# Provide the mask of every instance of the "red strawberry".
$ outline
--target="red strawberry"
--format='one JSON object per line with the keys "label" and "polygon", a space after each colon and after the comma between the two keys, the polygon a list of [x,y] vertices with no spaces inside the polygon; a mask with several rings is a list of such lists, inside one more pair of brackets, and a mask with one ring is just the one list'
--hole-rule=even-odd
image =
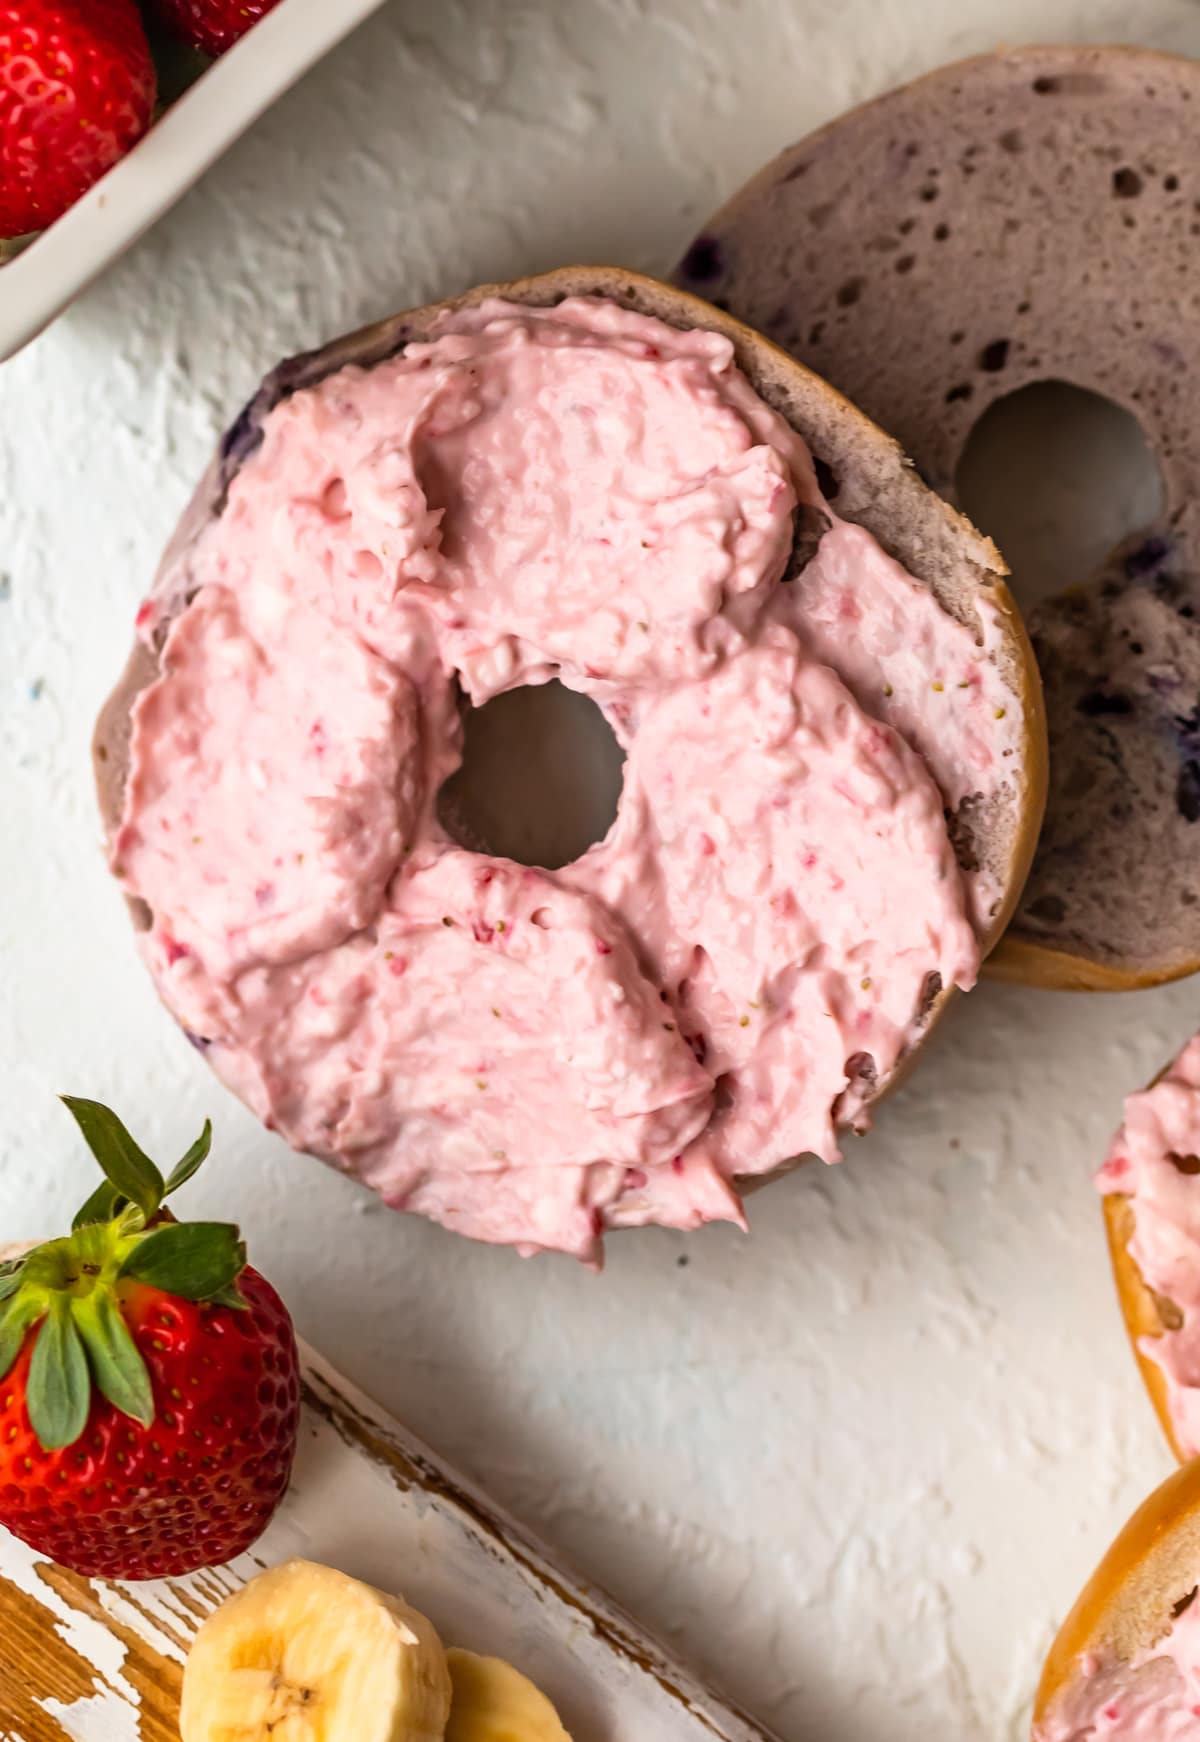
{"label": "red strawberry", "polygon": [[277,4],[279,0],[152,0],[152,9],[169,29],[196,49],[213,56],[220,56]]}
{"label": "red strawberry", "polygon": [[48,226],[129,150],[150,125],[156,96],[155,70],[139,10],[133,0],[0,0],[0,239],[16,237]]}
{"label": "red strawberry", "polygon": [[246,1261],[237,1228],[224,1224],[175,1222],[162,1201],[193,1175],[209,1151],[210,1124],[165,1181],[112,1112],[92,1101],[63,1097],[107,1177],[76,1218],[72,1232],[0,1268],[0,1522],[34,1549],[84,1575],[126,1579],[169,1577],[227,1561],[250,1547],[265,1529],[287,1487],[298,1431],[299,1381],[297,1348],[290,1317],[276,1292]]}

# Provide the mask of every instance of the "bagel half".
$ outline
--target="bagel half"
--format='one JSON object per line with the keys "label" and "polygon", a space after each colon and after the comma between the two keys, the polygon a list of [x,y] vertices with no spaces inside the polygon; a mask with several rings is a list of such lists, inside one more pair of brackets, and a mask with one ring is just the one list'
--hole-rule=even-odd
{"label": "bagel half", "polygon": [[995,977],[1058,988],[1121,990],[1173,980],[1200,968],[1200,888],[1196,842],[1200,819],[1200,457],[1193,416],[1200,309],[1179,287],[1190,282],[1198,229],[1193,118],[1200,103],[1200,63],[1139,49],[1031,46],[952,64],[850,112],[781,153],[708,221],[679,266],[676,279],[766,331],[896,434],[933,487],[954,501],[959,460],[981,412],[1015,389],[1052,378],[1107,396],[1136,417],[1160,461],[1166,498],[1162,513],[1111,554],[1098,574],[1064,574],[1065,592],[1027,612],[1045,686],[1052,752],[1046,825],[1015,921],[988,966]]}
{"label": "bagel half", "polygon": [[[203,528],[221,512],[229,482],[256,447],[264,418],[279,401],[351,363],[369,367],[428,334],[442,313],[473,306],[493,296],[529,306],[551,306],[570,296],[597,296],[683,329],[708,328],[729,337],[741,369],[762,398],[791,424],[837,480],[837,513],[862,525],[934,596],[941,607],[983,640],[977,603],[988,601],[1001,628],[989,655],[1023,714],[1023,743],[1002,790],[987,804],[964,804],[949,820],[956,851],[966,868],[986,867],[1001,894],[982,928],[981,947],[986,954],[1006,926],[1029,868],[1044,805],[1046,778],[1045,727],[1037,669],[1025,630],[1004,583],[1005,568],[993,545],[923,484],[895,443],[817,376],[760,335],[684,292],[619,269],[576,267],[508,284],[484,287],[450,301],[400,314],[282,364],[270,374],[223,440],[163,558],[153,589],[161,611],[153,646],[138,641],[116,688],[101,712],[94,739],[94,763],[101,814],[110,843],[121,818],[130,755],[131,711],[138,695],[155,678],[166,629],[190,600],[189,551]],[[948,988],[932,998],[925,1033],[950,998]],[[138,901],[130,903],[135,924],[145,929],[150,915]],[[873,1096],[898,1079],[894,1071]]]}
{"label": "bagel half", "polygon": [[1171,1475],[1140,1507],[1115,1540],[1064,1622],[1047,1657],[1034,1703],[1033,1742],[1061,1742],[1094,1734],[1085,1722],[1071,1723],[1070,1707],[1087,1702],[1087,1676],[1115,1674],[1151,1654],[1192,1600],[1200,1579],[1200,1463],[1192,1463]]}

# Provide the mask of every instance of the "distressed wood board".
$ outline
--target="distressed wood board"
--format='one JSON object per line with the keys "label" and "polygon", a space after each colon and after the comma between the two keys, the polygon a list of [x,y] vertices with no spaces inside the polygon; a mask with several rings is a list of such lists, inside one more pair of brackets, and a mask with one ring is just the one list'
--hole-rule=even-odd
{"label": "distressed wood board", "polygon": [[180,1680],[189,1642],[206,1613],[262,1567],[296,1555],[328,1563],[381,1587],[400,1592],[430,1617],[446,1642],[504,1656],[528,1673],[553,1698],[576,1742],[771,1742],[766,1732],[711,1694],[604,1596],[554,1565],[546,1551],[307,1349],[301,1434],[294,1479],[286,1502],[255,1550],[225,1568],[177,1580],[124,1585],[85,1580],[51,1565],[0,1528],[0,1742],[176,1742]]}

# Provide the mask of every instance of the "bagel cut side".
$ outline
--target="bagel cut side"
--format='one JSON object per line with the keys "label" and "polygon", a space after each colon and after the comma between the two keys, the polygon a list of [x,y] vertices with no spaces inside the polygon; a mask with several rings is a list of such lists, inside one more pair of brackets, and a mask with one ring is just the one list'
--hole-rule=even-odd
{"label": "bagel cut side", "polygon": [[1200,1578],[1200,1463],[1192,1463],[1173,1473],[1137,1510],[1110,1547],[1063,1624],[1046,1659],[1035,1699],[1032,1731],[1034,1742],[1078,1742],[1095,1732],[1084,1723],[1073,1724],[1068,1713],[1085,1696],[1089,1676],[1119,1676],[1127,1667],[1144,1664],[1194,1601]]}
{"label": "bagel cut side", "polygon": [[1033,382],[1060,381],[1109,397],[1137,419],[1160,462],[1166,497],[1162,513],[1115,549],[1098,574],[1063,574],[1063,592],[1026,613],[1045,688],[1050,734],[1050,788],[1045,825],[1024,896],[988,971],[999,978],[1051,987],[1117,991],[1173,980],[1200,968],[1200,453],[1193,413],[1200,305],[1178,287],[1191,283],[1200,217],[1193,171],[1200,64],[1140,49],[1036,46],[986,55],[945,67],[850,112],[781,153],[709,220],[680,263],[675,279],[768,333],[895,434],[934,488],[953,502],[959,461],[980,414],[1002,397]]}
{"label": "bagel cut side", "polygon": [[[987,803],[966,801],[948,819],[949,836],[964,872],[986,871],[997,898],[975,929],[985,955],[1007,925],[1030,865],[1044,804],[1046,779],[1045,727],[1037,668],[1024,627],[1004,583],[1005,568],[994,547],[921,481],[898,447],[842,396],[778,347],[722,312],[677,289],[613,268],[575,267],[508,284],[483,287],[458,298],[392,317],[281,365],[271,373],[226,435],[165,554],[153,590],[158,615],[152,642],[137,641],[121,680],[101,712],[93,744],[100,813],[111,846],[120,825],[130,764],[132,713],[138,697],[157,678],[166,634],[196,592],[188,561],[199,535],[222,512],[231,482],[260,443],[263,421],[276,405],[351,364],[368,369],[432,334],[446,314],[474,308],[491,298],[531,308],[550,308],[571,297],[595,297],[682,330],[707,329],[730,340],[738,366],[758,395],[800,435],[815,457],[819,477],[836,479],[838,515],[865,528],[983,649],[986,617],[994,632],[980,658],[993,666],[1022,718],[1019,745],[1001,786]],[[952,995],[952,987],[932,988],[919,1040],[865,1099],[870,1104],[898,1080]],[[794,567],[801,575],[813,527],[798,526]],[[130,904],[134,924],[144,931],[151,921],[147,907],[135,898]]]}

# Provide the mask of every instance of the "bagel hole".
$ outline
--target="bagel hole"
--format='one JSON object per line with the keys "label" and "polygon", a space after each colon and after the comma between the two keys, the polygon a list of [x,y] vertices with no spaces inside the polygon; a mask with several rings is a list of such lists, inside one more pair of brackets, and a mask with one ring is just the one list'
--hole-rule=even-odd
{"label": "bagel hole", "polygon": [[1056,379],[1031,383],[991,403],[971,429],[955,474],[956,502],[978,527],[994,539],[1011,569],[1013,589],[1020,604],[1027,608],[1093,575],[1113,548],[1132,534],[1155,523],[1163,510],[1165,493],[1157,459],[1136,417],[1101,394]]}
{"label": "bagel hole", "polygon": [[440,823],[459,846],[551,871],[573,862],[607,834],[615,819],[622,786],[624,755],[600,709],[587,697],[554,680],[505,692],[477,709],[463,701],[463,759],[460,767],[441,789],[437,805]]}

